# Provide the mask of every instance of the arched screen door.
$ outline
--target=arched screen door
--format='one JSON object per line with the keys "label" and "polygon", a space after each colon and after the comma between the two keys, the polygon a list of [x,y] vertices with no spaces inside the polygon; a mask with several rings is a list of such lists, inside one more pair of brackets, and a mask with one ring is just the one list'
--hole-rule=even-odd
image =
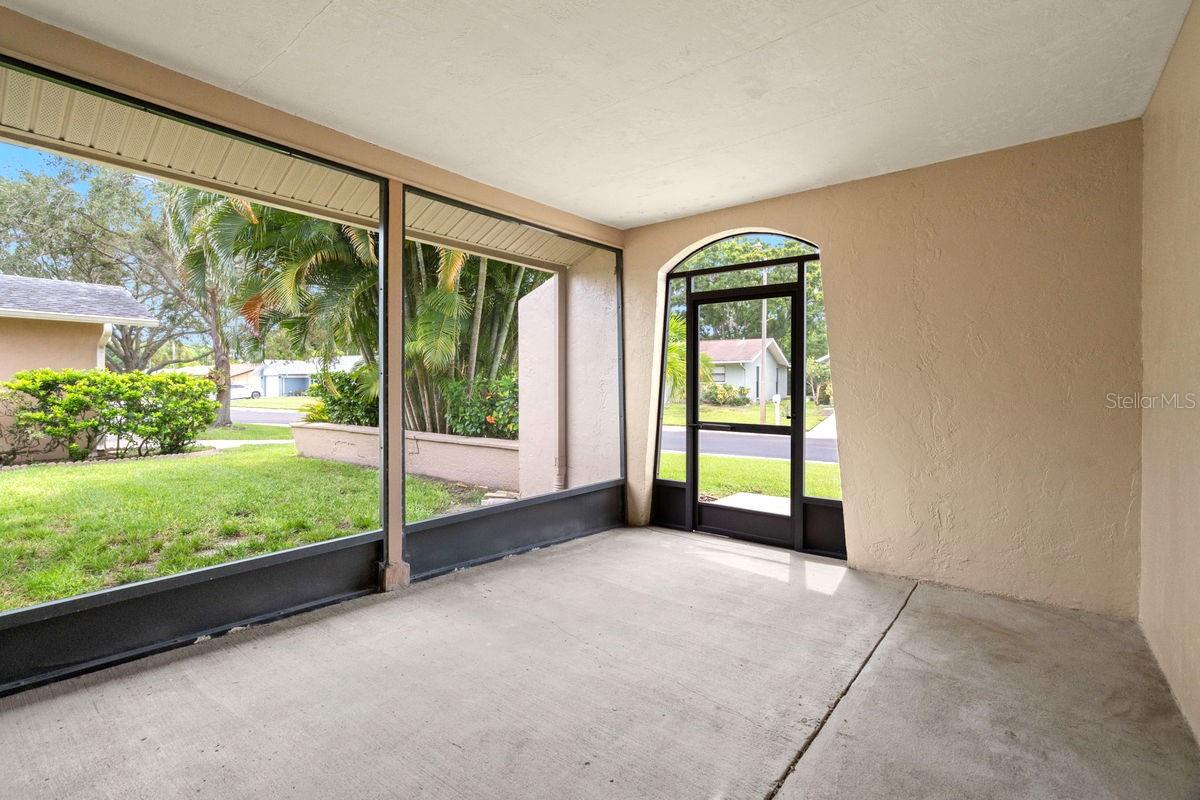
{"label": "arched screen door", "polygon": [[[804,263],[820,259],[812,255],[687,271],[685,279],[686,357],[685,429],[664,431],[661,448],[685,450],[684,484],[659,480],[655,490],[656,522],[843,558],[845,545],[841,501],[805,496],[805,317]],[[682,488],[682,495],[671,499],[671,490]]]}

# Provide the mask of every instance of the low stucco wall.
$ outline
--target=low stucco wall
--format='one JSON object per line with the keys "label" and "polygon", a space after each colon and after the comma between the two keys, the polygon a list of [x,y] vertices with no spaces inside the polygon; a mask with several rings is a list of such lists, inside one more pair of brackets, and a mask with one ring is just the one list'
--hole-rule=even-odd
{"label": "low stucco wall", "polygon": [[410,431],[406,433],[405,464],[407,473],[427,476],[444,480],[510,491],[519,491],[519,463],[520,443],[515,441]]}
{"label": "low stucco wall", "polygon": [[[1195,732],[1200,735],[1200,492],[1200,406],[1189,405],[1186,394],[1200,392],[1200,324],[1196,323],[1195,310],[1200,301],[1200,277],[1196,255],[1200,250],[1200,164],[1197,160],[1200,134],[1200,6],[1192,7],[1144,117],[1143,262],[1142,287],[1143,396],[1154,404],[1142,409],[1142,463],[1140,616],[1146,637]],[[1184,401],[1179,407],[1167,407],[1159,398],[1177,394]]]}
{"label": "low stucco wall", "polygon": [[378,427],[341,425],[326,423],[296,423],[291,426],[297,451],[300,456],[334,461],[368,467],[379,468],[381,458]]}

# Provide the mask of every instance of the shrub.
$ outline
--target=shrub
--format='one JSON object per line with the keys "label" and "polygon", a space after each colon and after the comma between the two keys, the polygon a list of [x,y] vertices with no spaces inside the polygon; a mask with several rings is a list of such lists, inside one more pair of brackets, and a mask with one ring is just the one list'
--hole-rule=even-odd
{"label": "shrub", "polygon": [[466,381],[458,381],[447,385],[445,394],[447,402],[446,420],[451,433],[459,435],[515,440],[519,435],[518,383],[515,374],[509,373],[492,380],[477,377],[472,393]]}
{"label": "shrub", "polygon": [[376,367],[364,364],[350,372],[323,372],[316,375],[308,390],[308,395],[318,400],[305,416],[308,422],[328,422],[345,425],[378,426],[378,372]]}
{"label": "shrub", "polygon": [[116,456],[121,457],[134,447],[140,456],[151,452],[178,453],[194,442],[199,432],[213,422],[218,405],[211,395],[214,386],[206,379],[171,373],[152,376],[141,372],[116,373],[103,370],[37,369],[18,373],[2,385],[10,392],[9,403],[14,407],[12,431],[6,438],[42,442],[46,452],[63,446],[72,460],[84,460],[93,454],[106,435],[117,437]]}
{"label": "shrub", "polygon": [[737,387],[722,383],[709,383],[704,385],[701,391],[702,402],[713,405],[738,406],[750,404],[749,391],[746,387]]}

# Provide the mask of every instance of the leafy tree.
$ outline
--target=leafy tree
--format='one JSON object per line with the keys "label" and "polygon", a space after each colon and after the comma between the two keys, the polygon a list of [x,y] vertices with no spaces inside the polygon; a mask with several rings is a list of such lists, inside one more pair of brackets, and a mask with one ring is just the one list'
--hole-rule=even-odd
{"label": "leafy tree", "polygon": [[0,179],[0,273],[122,286],[151,311],[160,324],[156,327],[116,326],[105,357],[109,367],[118,371],[157,369],[179,362],[163,353],[167,345],[196,336],[204,330],[196,310],[161,275],[174,270],[156,192],[146,180],[126,172],[52,156],[53,174],[22,172],[16,180]]}

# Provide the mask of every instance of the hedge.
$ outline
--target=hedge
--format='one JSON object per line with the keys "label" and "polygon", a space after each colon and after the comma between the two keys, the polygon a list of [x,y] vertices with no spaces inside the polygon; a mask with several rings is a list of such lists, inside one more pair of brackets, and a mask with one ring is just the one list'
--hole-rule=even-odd
{"label": "hedge", "polygon": [[115,456],[122,457],[132,452],[142,456],[155,452],[166,454],[183,452],[215,419],[218,403],[213,399],[214,385],[207,379],[177,373],[149,374],[141,372],[116,373],[104,370],[40,369],[19,372],[0,385],[0,421],[6,426],[0,433],[0,464],[13,463],[23,454],[64,448],[72,460],[89,459],[108,435],[116,438]]}

